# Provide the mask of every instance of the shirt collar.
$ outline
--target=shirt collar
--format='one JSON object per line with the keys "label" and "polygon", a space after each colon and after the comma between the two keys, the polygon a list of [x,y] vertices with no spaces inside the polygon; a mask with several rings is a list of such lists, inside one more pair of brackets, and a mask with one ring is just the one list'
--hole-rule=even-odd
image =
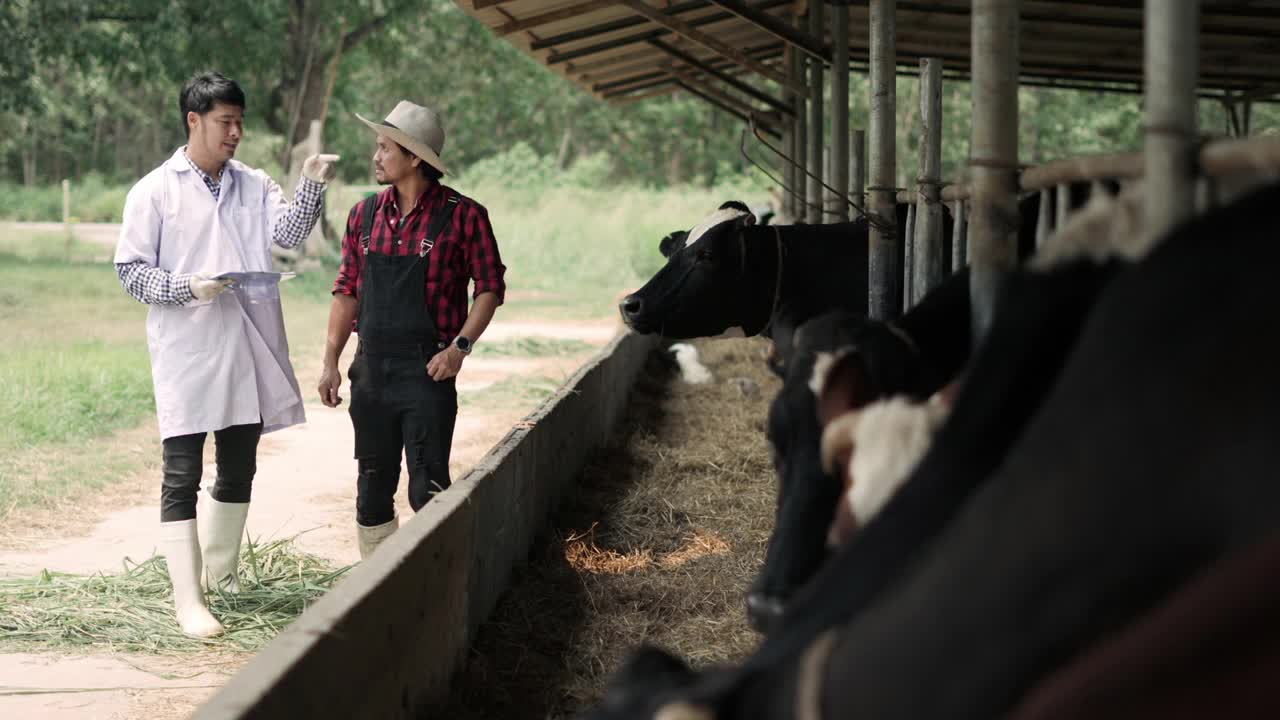
{"label": "shirt collar", "polygon": [[[378,201],[380,210],[388,213],[400,210],[397,204],[397,193],[394,185],[390,185],[382,192]],[[416,206],[425,209],[443,186],[437,180],[431,180],[418,198]],[[400,212],[401,217],[408,213]]]}

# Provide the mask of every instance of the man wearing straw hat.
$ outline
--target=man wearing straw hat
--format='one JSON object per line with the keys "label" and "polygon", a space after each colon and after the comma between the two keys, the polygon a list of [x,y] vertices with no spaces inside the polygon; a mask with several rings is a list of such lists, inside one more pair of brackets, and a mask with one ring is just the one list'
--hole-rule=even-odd
{"label": "man wearing straw hat", "polygon": [[[439,182],[447,171],[440,158],[446,136],[439,115],[425,107],[403,100],[380,123],[356,116],[376,133],[374,160],[377,181],[389,187],[353,207],[349,214],[329,322],[319,394],[324,405],[335,408],[340,402],[338,361],[354,326],[360,340],[349,371],[357,479],[356,520],[360,554],[364,559],[399,526],[394,507],[402,450],[408,462],[409,502],[415,512],[450,484],[448,463],[457,409],[455,377],[505,295],[504,268],[485,207]],[[467,283],[474,282],[474,300],[468,310]]]}
{"label": "man wearing straw hat", "polygon": [[[233,159],[243,134],[245,95],[238,84],[217,72],[194,75],[180,91],[178,106],[188,142],[128,192],[114,263],[125,291],[149,306],[146,326],[163,454],[163,479],[161,489],[161,545],[173,587],[177,621],[185,633],[204,638],[224,631],[206,607],[201,585],[238,591],[237,564],[256,467],[256,452],[261,434],[304,422],[302,398],[289,358],[278,291],[275,285],[231,285],[225,273],[247,273],[261,278],[272,271],[271,246],[295,247],[305,240],[320,215],[326,182],[334,176],[336,155],[313,155],[305,160],[292,202],[268,175]],[[206,438],[211,431],[215,437],[217,478],[201,511],[201,528],[197,531],[196,512]]]}

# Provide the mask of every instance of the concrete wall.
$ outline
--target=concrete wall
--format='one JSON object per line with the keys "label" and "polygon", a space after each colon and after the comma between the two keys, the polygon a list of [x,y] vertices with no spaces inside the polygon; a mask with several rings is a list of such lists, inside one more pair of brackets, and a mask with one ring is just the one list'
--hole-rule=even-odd
{"label": "concrete wall", "polygon": [[532,426],[513,429],[475,468],[430,503],[257,656],[192,716],[196,720],[219,718],[408,718],[423,706],[443,699],[472,639],[506,588],[512,567],[526,558],[532,539],[583,466],[586,456],[605,442],[624,409],[631,388],[657,338],[628,333],[617,338],[527,419]]}

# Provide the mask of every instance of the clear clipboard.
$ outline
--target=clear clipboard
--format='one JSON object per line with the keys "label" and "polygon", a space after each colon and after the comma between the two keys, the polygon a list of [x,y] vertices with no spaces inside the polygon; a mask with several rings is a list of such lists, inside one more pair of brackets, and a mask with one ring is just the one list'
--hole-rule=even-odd
{"label": "clear clipboard", "polygon": [[279,300],[279,283],[283,282],[296,277],[296,272],[250,271],[222,273],[214,278],[218,280],[230,280],[229,287],[249,302],[255,304],[263,302]]}

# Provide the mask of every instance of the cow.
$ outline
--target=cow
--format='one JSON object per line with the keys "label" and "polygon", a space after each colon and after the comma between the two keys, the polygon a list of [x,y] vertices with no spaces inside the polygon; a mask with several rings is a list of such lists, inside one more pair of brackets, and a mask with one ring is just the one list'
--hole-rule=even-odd
{"label": "cow", "polygon": [[[644,286],[624,298],[618,307],[626,325],[640,334],[657,333],[669,338],[766,336],[774,340],[777,347],[775,373],[784,374],[795,327],[828,310],[843,309],[865,315],[867,302],[868,222],[864,217],[851,222],[823,225],[759,226],[746,206],[731,200],[689,231],[676,231],[663,238],[659,245],[668,262]],[[900,242],[905,231],[908,205],[898,204],[897,221]],[[949,214],[944,214],[944,235],[949,249],[951,227]],[[944,248],[944,258],[949,265],[950,251]]]}

